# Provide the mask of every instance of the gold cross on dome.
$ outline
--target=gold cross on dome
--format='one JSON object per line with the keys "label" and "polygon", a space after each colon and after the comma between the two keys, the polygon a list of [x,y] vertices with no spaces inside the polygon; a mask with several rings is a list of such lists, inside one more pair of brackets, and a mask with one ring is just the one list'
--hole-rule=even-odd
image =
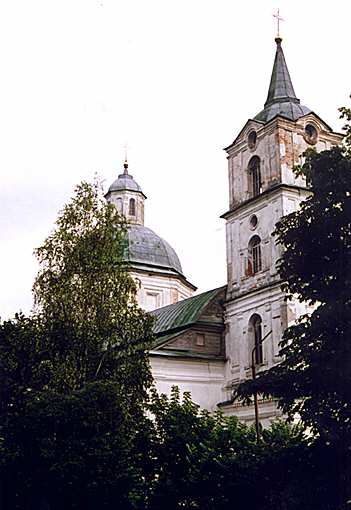
{"label": "gold cross on dome", "polygon": [[284,21],[284,19],[280,16],[280,12],[278,7],[276,14],[273,14],[273,18],[274,16],[277,20],[277,37],[280,37],[280,21]]}

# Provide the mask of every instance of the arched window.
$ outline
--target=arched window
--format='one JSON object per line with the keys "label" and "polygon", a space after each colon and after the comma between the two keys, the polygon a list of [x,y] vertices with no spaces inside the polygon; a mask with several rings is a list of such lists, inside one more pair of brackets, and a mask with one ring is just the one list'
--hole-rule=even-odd
{"label": "arched window", "polygon": [[133,198],[132,197],[129,201],[129,215],[135,216],[135,199]]}
{"label": "arched window", "polygon": [[250,240],[248,249],[249,255],[248,259],[249,263],[249,274],[255,274],[261,271],[262,267],[261,244],[261,240],[259,236],[255,235]]}
{"label": "arched window", "polygon": [[251,351],[249,354],[250,356],[250,364],[252,359],[252,351],[253,353],[253,360],[255,365],[259,365],[263,363],[263,358],[262,335],[262,319],[258,314],[254,314],[250,319],[249,324],[249,330],[251,338],[251,342],[249,343]]}
{"label": "arched window", "polygon": [[248,166],[250,186],[250,192],[252,197],[258,196],[261,192],[261,179],[260,162],[260,158],[257,156],[253,156],[250,161]]}
{"label": "arched window", "polygon": [[118,197],[116,200],[116,205],[118,212],[122,214],[123,212],[123,205],[122,198]]}

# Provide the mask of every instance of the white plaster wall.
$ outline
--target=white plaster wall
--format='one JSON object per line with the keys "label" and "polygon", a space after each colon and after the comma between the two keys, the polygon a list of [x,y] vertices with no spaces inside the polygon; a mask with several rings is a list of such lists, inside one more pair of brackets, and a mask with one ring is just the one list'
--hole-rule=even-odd
{"label": "white plaster wall", "polygon": [[[139,306],[147,311],[169,305],[192,296],[194,292],[192,288],[184,283],[181,279],[176,276],[166,276],[150,273],[140,272],[133,270],[131,274],[137,284],[138,289],[137,298]],[[156,306],[149,306],[151,301],[155,302]],[[151,300],[150,296],[155,296]]]}
{"label": "white plaster wall", "polygon": [[283,331],[286,327],[286,303],[278,283],[276,286],[258,290],[258,291],[236,299],[226,304],[225,322],[227,327],[227,331],[225,340],[227,361],[226,370],[226,378],[229,385],[231,385],[251,377],[251,352],[249,326],[249,322],[252,315],[256,313],[262,317],[262,335],[263,337],[271,331],[272,332],[263,343],[263,356],[264,362],[260,369],[268,369],[280,360],[278,356],[279,349],[278,345],[281,339]]}
{"label": "white plaster wall", "polygon": [[[238,211],[228,222],[227,228],[230,249],[228,250],[229,262],[233,269],[234,279],[228,282],[228,289],[225,319],[227,329],[226,340],[226,354],[228,358],[227,371],[227,380],[229,384],[251,377],[248,327],[251,316],[256,313],[262,317],[263,336],[272,330],[272,334],[263,343],[264,358],[265,362],[262,368],[268,368],[279,362],[279,344],[284,330],[295,321],[297,317],[310,311],[310,307],[295,300],[286,302],[285,297],[280,288],[279,276],[276,268],[276,264],[281,254],[281,247],[277,245],[274,238],[271,234],[275,227],[275,223],[283,216],[297,209],[309,192],[279,189],[272,197],[263,197],[259,203],[252,203]],[[254,232],[262,238],[262,271],[252,276],[245,276],[245,263],[249,241],[253,233],[249,226],[248,220],[252,213],[258,216],[258,225]]]}
{"label": "white plaster wall", "polygon": [[[273,401],[259,401],[259,419],[260,423],[264,428],[268,428],[273,421],[282,416],[281,411],[277,409],[276,401],[272,400]],[[253,405],[245,406],[234,403],[234,404],[223,407],[222,410],[223,414],[227,416],[235,415],[243,422],[249,425],[253,424],[255,419],[254,407]]]}
{"label": "white plaster wall", "polygon": [[[244,292],[256,287],[264,282],[267,283],[276,277],[276,262],[280,255],[280,249],[276,244],[274,239],[271,235],[275,227],[276,222],[280,219],[283,213],[283,206],[281,192],[277,192],[273,196],[264,196],[259,202],[249,203],[246,207],[235,212],[227,221],[227,259],[228,265],[231,269],[231,279],[228,279],[228,292],[236,291]],[[245,272],[247,264],[250,238],[257,234],[261,239],[262,270],[254,276],[246,276]],[[252,215],[256,215],[258,222],[256,229],[252,229],[250,225],[250,219]]]}
{"label": "white plaster wall", "polygon": [[[263,195],[261,200],[249,203],[233,213],[227,220],[226,230],[227,234],[228,297],[232,297],[236,294],[250,291],[263,285],[272,283],[278,279],[276,264],[282,253],[281,245],[277,245],[275,238],[272,234],[278,221],[283,216],[297,209],[302,201],[308,196],[309,192],[297,189],[286,189],[280,188],[268,195]],[[249,254],[249,242],[254,235],[258,235],[261,239],[262,270],[254,275],[247,276],[245,272]],[[250,225],[250,218],[255,214],[259,222],[254,230]]]}
{"label": "white plaster wall", "polygon": [[224,361],[191,360],[184,358],[174,358],[167,356],[151,354],[150,359],[153,376],[155,380],[156,387],[159,393],[170,394],[172,386],[178,386],[181,392],[190,392],[193,400],[196,403],[202,408],[212,411],[218,410],[217,404],[223,401],[225,397],[223,390],[225,383],[225,378]]}

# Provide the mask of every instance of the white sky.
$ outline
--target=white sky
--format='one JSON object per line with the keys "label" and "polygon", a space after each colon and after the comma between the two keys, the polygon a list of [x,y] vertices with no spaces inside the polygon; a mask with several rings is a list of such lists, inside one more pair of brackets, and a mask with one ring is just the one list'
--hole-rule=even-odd
{"label": "white sky", "polygon": [[350,104],[351,80],[349,23],[351,12],[351,0],[279,0],[252,0],[248,2],[228,0],[0,0],[0,183],[0,315],[5,318],[21,309],[27,313],[31,306],[31,287],[37,268],[32,252],[50,232],[58,212],[73,193],[74,186],[82,180],[92,180],[96,171],[104,180],[107,188],[122,169],[125,140],[129,143],[130,172],[148,197],[146,204],[146,225],[167,240],[178,252],[186,277],[202,291],[224,284],[226,279],[224,221],[218,218],[228,207],[226,158],[222,149],[232,141],[248,119],[260,111],[266,98],[275,50],[275,21],[272,16],[278,6],[285,21],[282,25],[283,47],[297,96],[336,130],[341,130],[337,107]]}

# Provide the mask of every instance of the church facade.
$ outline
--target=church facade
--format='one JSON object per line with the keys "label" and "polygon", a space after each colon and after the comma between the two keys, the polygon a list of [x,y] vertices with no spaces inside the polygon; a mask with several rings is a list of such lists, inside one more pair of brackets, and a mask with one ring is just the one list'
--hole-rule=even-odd
{"label": "church facade", "polygon": [[[258,370],[265,370],[279,363],[279,344],[284,330],[302,314],[309,311],[307,306],[296,301],[287,301],[280,287],[277,263],[281,255],[281,247],[276,244],[272,232],[280,218],[298,209],[301,202],[311,193],[303,177],[297,177],[292,169],[302,161],[302,154],[309,146],[321,151],[341,143],[342,135],[336,133],[315,113],[301,104],[295,93],[284,56],[281,37],[277,37],[275,58],[266,102],[262,111],[248,121],[233,142],[227,148],[229,191],[229,208],[222,216],[226,223],[227,285],[198,295],[192,295],[194,289],[182,274],[180,264],[174,263],[177,274],[177,297],[152,311],[156,318],[155,332],[157,341],[149,355],[156,384],[160,392],[169,393],[172,385],[178,385],[181,391],[190,391],[193,399],[202,407],[213,411],[219,408],[226,414],[235,414],[243,420],[252,421],[254,412],[251,407],[243,407],[232,399],[233,390],[238,384],[251,376],[252,363]],[[263,420],[273,419],[278,413],[274,402],[261,402],[260,415]]]}

